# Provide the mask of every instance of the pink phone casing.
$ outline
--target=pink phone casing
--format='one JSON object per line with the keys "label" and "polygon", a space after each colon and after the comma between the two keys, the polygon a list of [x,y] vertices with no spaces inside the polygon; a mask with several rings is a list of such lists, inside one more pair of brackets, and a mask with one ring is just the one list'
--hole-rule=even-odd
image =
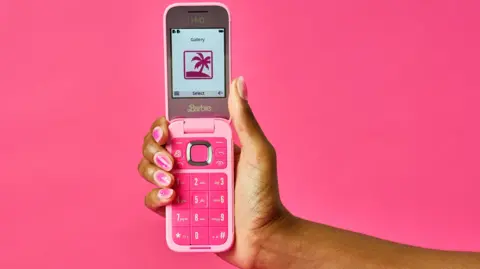
{"label": "pink phone casing", "polygon": [[[166,239],[168,247],[172,250],[178,252],[222,252],[230,249],[234,241],[234,145],[232,131],[230,125],[230,119],[214,118],[179,118],[171,120],[167,110],[167,118],[170,122],[169,127],[169,140],[165,148],[174,156],[174,168],[171,172],[175,175],[176,183],[174,189],[177,195],[175,204],[166,206]],[[187,152],[184,150],[187,142],[197,140],[209,142],[213,149],[211,166],[207,168],[192,166],[185,159]],[[164,14],[164,34],[168,33],[166,27],[166,15],[169,9],[178,6],[209,6],[213,5],[220,6],[226,9],[230,17],[230,13],[227,7],[221,3],[181,3],[173,4],[167,7]],[[204,175],[208,174],[206,186],[201,186],[200,189],[193,190],[195,175]],[[168,97],[169,91],[167,78],[167,44],[165,43],[165,97],[167,108],[169,104]],[[190,205],[197,199],[197,193],[203,198],[208,205],[208,209],[194,208]],[[211,220],[219,221],[222,213],[228,223],[220,226]],[[222,151],[224,147],[226,151],[226,156],[217,157],[216,152]],[[220,201],[226,194],[226,205],[218,206]],[[196,218],[202,222],[195,225],[192,224]],[[222,182],[223,178],[219,175],[226,175],[226,182]],[[227,38],[230,52],[230,33]],[[175,152],[182,152],[175,158]],[[231,71],[231,63],[227,68]],[[177,204],[182,201],[186,204]],[[211,207],[215,202],[217,206]],[[208,193],[206,197],[202,195]]]}

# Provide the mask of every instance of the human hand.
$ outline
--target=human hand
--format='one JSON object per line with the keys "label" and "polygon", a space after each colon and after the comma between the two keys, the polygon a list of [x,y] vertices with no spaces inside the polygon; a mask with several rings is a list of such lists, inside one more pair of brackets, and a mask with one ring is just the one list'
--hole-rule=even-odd
{"label": "human hand", "polygon": [[[279,226],[283,219],[293,218],[280,202],[277,179],[276,155],[275,150],[262,131],[247,101],[247,89],[244,80],[240,77],[231,83],[229,99],[229,109],[233,124],[243,147],[235,146],[235,239],[233,247],[229,251],[217,254],[222,258],[233,265],[242,268],[252,268],[255,264],[263,243]],[[168,121],[162,116],[154,122],[144,139],[143,150],[143,158],[139,164],[138,169],[143,178],[157,186],[145,198],[145,206],[161,215],[165,216],[165,206],[173,202],[176,194],[172,187],[176,178],[170,172],[173,166],[173,158],[164,147],[168,139]]]}

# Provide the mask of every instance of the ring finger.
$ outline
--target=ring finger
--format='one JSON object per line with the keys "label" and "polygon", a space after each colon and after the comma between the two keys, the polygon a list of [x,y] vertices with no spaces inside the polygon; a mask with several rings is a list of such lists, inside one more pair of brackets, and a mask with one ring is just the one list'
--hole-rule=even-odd
{"label": "ring finger", "polygon": [[149,182],[154,184],[162,188],[171,188],[174,184],[174,178],[172,174],[161,169],[144,158],[140,162],[138,166],[138,170],[141,176]]}

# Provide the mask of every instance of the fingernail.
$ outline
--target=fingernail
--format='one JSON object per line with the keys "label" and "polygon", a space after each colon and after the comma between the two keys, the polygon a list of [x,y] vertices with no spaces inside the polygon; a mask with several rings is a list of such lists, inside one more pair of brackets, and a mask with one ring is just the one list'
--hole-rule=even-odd
{"label": "fingernail", "polygon": [[161,171],[158,171],[154,173],[154,180],[161,186],[168,186],[170,184],[171,180],[171,179],[168,175]]}
{"label": "fingernail", "polygon": [[241,98],[245,100],[248,100],[248,93],[245,81],[243,77],[244,76],[240,76],[237,80],[237,87],[238,93]]}
{"label": "fingernail", "polygon": [[159,190],[158,194],[158,198],[161,199],[167,199],[171,197],[173,193],[173,190],[171,189],[163,189]]}
{"label": "fingernail", "polygon": [[161,127],[155,127],[152,132],[152,135],[155,141],[158,142],[160,141],[163,135],[163,132]]}
{"label": "fingernail", "polygon": [[170,170],[172,166],[170,159],[164,156],[159,153],[156,153],[154,157],[154,161],[157,165],[163,169],[168,170]]}

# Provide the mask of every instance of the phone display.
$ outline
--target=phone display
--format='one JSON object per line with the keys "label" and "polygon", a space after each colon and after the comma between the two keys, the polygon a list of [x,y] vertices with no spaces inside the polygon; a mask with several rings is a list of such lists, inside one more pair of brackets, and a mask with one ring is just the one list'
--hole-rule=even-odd
{"label": "phone display", "polygon": [[204,28],[200,29],[190,28],[184,28],[182,29],[171,29],[170,34],[171,34],[172,98],[222,98],[226,97],[225,84],[225,29],[221,28]]}

